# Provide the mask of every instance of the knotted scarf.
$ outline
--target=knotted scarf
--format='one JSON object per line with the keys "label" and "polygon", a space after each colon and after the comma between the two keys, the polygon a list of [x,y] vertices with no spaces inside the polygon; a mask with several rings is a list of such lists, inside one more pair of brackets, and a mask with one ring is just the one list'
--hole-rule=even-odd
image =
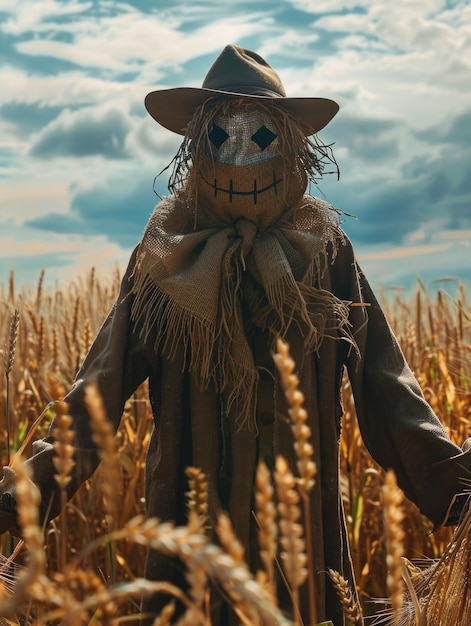
{"label": "knotted scarf", "polygon": [[203,388],[212,380],[216,389],[227,398],[227,412],[234,405],[237,417],[243,423],[252,423],[258,374],[246,332],[252,324],[270,332],[274,338],[284,337],[289,327],[295,323],[303,335],[306,353],[317,350],[324,336],[348,335],[348,305],[318,285],[321,278],[343,240],[338,214],[331,206],[317,198],[305,195],[298,203],[262,229],[252,221],[242,217],[230,223],[214,216],[195,226],[195,213],[189,205],[174,197],[165,198],[154,210],[140,244],[134,276],[132,318],[146,341],[152,337],[155,351],[171,359],[183,345],[189,370],[193,372]]}

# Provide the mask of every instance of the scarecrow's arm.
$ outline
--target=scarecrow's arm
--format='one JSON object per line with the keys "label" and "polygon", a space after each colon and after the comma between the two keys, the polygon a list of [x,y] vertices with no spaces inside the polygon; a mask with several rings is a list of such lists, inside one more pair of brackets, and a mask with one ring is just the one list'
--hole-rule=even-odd
{"label": "scarecrow's arm", "polygon": [[[110,421],[115,432],[118,428],[124,408],[125,403],[135,390],[150,374],[156,363],[155,355],[149,350],[139,338],[130,321],[130,310],[133,298],[132,290],[132,273],[134,268],[136,252],[134,252],[122,281],[120,292],[113,307],[96,337],[71,389],[64,399],[69,408],[68,412],[73,418],[75,457],[75,465],[72,478],[67,488],[67,495],[69,499],[84,481],[92,475],[99,463],[99,457],[93,439],[89,416],[84,397],[87,386],[93,382],[97,383],[107,417]],[[40,488],[42,499],[40,514],[42,519],[51,519],[60,512],[60,501],[59,492],[54,476],[56,472],[53,465],[54,449],[52,431],[54,427],[53,421],[48,437],[33,444],[33,455],[27,462],[31,469],[34,481]],[[13,472],[7,471],[4,478],[0,483],[0,510],[14,510],[15,498],[15,478]]]}
{"label": "scarecrow's arm", "polygon": [[[354,259],[351,246],[349,242],[340,252],[336,264],[342,263],[343,289],[348,289],[349,295],[343,294],[344,298],[356,303],[364,302],[365,306],[354,306],[351,310],[351,321],[360,353],[351,350],[347,363],[359,424],[364,442],[374,459],[385,469],[393,468],[400,485],[408,497],[437,525],[441,524],[450,513],[450,507],[456,495],[466,490],[466,480],[471,479],[471,451],[464,451],[451,441],[442,425],[425,399],[419,384],[409,367],[380,306],[366,278]],[[463,504],[461,500],[452,512],[455,521]]]}

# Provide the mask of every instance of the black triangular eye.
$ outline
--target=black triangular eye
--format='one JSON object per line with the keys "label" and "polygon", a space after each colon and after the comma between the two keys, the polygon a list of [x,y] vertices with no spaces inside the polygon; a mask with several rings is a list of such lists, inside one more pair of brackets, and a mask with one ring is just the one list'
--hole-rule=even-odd
{"label": "black triangular eye", "polygon": [[255,142],[259,146],[262,151],[268,147],[274,140],[278,136],[274,133],[264,125],[263,125],[252,135],[251,140]]}
{"label": "black triangular eye", "polygon": [[209,132],[209,138],[214,145],[218,150],[227,139],[228,139],[229,135],[220,127],[215,124],[213,124],[212,128]]}

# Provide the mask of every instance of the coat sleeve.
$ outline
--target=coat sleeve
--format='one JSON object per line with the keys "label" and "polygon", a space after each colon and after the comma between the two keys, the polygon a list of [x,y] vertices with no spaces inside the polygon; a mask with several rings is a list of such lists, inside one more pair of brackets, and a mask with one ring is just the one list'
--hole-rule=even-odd
{"label": "coat sleeve", "polygon": [[450,440],[444,428],[425,399],[419,384],[408,366],[400,347],[366,278],[356,262],[348,240],[336,261],[342,299],[356,303],[351,308],[350,320],[358,351],[351,349],[346,361],[360,429],[365,445],[372,456],[384,469],[394,469],[399,484],[405,493],[436,526],[442,524],[455,495],[466,491],[465,480],[471,478],[471,452],[464,452]]}
{"label": "coat sleeve", "polygon": [[[87,384],[97,382],[108,419],[111,421],[114,431],[118,428],[124,408],[124,404],[140,384],[150,375],[157,362],[155,354],[139,339],[139,335],[130,319],[130,311],[133,298],[132,287],[132,277],[136,256],[137,248],[133,254],[122,281],[119,294],[110,312],[98,333],[76,377],[71,389],[64,399],[69,404],[69,413],[73,419],[75,458],[75,466],[67,494],[69,499],[84,481],[92,475],[99,463],[99,459],[96,447],[93,442],[89,415],[84,400],[84,395]],[[49,436],[33,444],[33,455],[27,462],[32,471],[33,479],[40,489],[42,500],[40,512],[42,520],[54,518],[60,511],[60,495],[54,477],[55,470],[53,464],[54,450],[52,430],[55,426],[52,422]],[[14,501],[14,482],[11,478],[11,472],[7,472],[4,479],[0,484],[0,503]]]}

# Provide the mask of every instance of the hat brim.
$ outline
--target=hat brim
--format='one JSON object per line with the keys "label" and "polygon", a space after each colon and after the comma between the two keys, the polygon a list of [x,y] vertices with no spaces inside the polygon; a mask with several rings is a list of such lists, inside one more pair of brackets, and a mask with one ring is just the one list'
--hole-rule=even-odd
{"label": "hat brim", "polygon": [[264,103],[269,102],[278,107],[282,107],[302,122],[306,129],[306,135],[314,134],[326,126],[338,112],[339,106],[335,101],[324,98],[297,97],[291,98],[271,95],[240,93],[203,88],[181,87],[154,91],[148,94],[145,99],[145,105],[148,112],[159,124],[171,131],[181,135],[185,134],[188,123],[192,117],[196,107],[212,96],[235,97],[242,97],[254,100],[263,100]]}

